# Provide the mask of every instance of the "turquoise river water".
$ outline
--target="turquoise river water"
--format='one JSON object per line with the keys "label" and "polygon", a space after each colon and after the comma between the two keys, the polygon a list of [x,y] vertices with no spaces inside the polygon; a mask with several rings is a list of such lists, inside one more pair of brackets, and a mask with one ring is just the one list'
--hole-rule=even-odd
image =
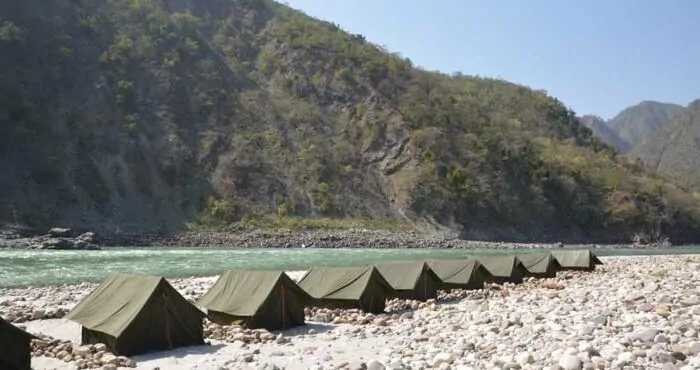
{"label": "turquoise river water", "polygon": [[[313,265],[340,266],[356,265],[399,260],[466,257],[482,254],[509,253],[514,251],[501,249],[458,250],[452,249],[267,249],[207,248],[115,247],[99,251],[76,251],[0,250],[0,288],[101,281],[108,273],[119,272],[155,275],[170,277],[211,276],[229,269],[273,269],[296,270],[305,269]],[[700,245],[660,250],[622,249],[602,248],[595,249],[595,253],[600,256],[623,255],[672,254],[700,254]],[[517,251],[524,253],[538,252],[537,249]]]}

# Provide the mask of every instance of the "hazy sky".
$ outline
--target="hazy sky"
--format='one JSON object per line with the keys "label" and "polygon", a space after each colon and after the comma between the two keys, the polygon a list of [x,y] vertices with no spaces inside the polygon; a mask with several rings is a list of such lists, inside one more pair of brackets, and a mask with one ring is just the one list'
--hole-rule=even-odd
{"label": "hazy sky", "polygon": [[592,113],[608,119],[626,107],[648,99],[685,105],[700,97],[700,0],[380,0],[287,0],[289,5],[312,16],[336,23],[346,30],[364,35],[367,39],[411,59],[414,63],[426,69],[502,78],[538,89],[545,89],[580,114]]}

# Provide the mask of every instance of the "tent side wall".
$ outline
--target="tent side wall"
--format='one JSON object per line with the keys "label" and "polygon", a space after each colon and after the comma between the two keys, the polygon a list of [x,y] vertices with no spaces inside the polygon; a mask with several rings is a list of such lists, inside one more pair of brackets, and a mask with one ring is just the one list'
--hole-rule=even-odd
{"label": "tent side wall", "polygon": [[595,267],[591,262],[586,266],[563,266],[561,270],[564,271],[573,271],[590,272],[594,271]]}
{"label": "tent side wall", "polygon": [[465,289],[470,290],[475,290],[484,289],[486,280],[492,276],[483,265],[479,264],[473,269],[469,282],[469,283]]}
{"label": "tent side wall", "polygon": [[309,303],[310,307],[311,306],[322,308],[335,309],[361,309],[361,300],[330,299],[320,298],[322,299],[316,299]]}
{"label": "tent side wall", "polygon": [[480,279],[478,280],[470,280],[470,282],[466,284],[444,283],[441,285],[441,289],[446,291],[457,290],[476,290],[483,289],[484,285],[485,279]]}
{"label": "tent side wall", "polygon": [[581,271],[590,272],[595,270],[596,265],[602,264],[602,263],[595,254],[590,251],[584,250],[576,250],[572,251],[551,251],[552,256],[559,262],[562,267],[561,270],[570,271]]}
{"label": "tent side wall", "polygon": [[533,274],[537,277],[542,278],[552,278],[556,277],[557,271],[561,270],[555,265],[554,261],[551,261],[547,264],[545,272],[540,274]]}
{"label": "tent side wall", "polygon": [[549,259],[550,261],[547,270],[547,275],[544,277],[549,277],[553,278],[556,277],[557,272],[561,271],[564,269],[562,267],[557,260],[557,259],[552,256],[551,255]]}
{"label": "tent side wall", "polygon": [[521,262],[517,260],[517,258],[516,257],[515,267],[514,267],[510,282],[514,283],[519,284],[523,283],[524,278],[527,277],[533,276],[524,266]]}
{"label": "tent side wall", "polygon": [[520,284],[523,282],[524,278],[530,275],[526,268],[516,259],[515,262],[515,266],[514,266],[510,276],[494,276],[490,274],[484,280],[491,283],[499,284],[508,283]]}
{"label": "tent side wall", "polygon": [[[474,260],[474,265],[469,267],[470,268],[469,275],[466,282],[457,283],[450,280],[454,277],[448,276],[441,276],[433,270],[435,273],[438,280],[438,288],[447,291],[462,289],[465,290],[476,290],[484,288],[484,283],[490,274],[488,272],[481,264]],[[465,274],[463,270],[460,274]],[[442,280],[443,278],[448,281]],[[432,265],[431,268],[435,268]]]}
{"label": "tent side wall", "polygon": [[388,290],[379,282],[375,276],[372,276],[369,281],[358,302],[360,308],[365,312],[377,314],[383,312],[385,308],[387,298],[397,295],[395,290]]}
{"label": "tent side wall", "polygon": [[437,299],[437,291],[441,285],[441,281],[437,275],[431,270],[425,270],[421,275],[413,291],[411,291],[411,297],[405,299],[412,299],[422,301],[426,301],[430,299]]}
{"label": "tent side wall", "polygon": [[562,270],[565,270],[572,271],[591,272],[595,270],[595,266],[591,264],[590,266],[582,267],[567,267]]}
{"label": "tent side wall", "polygon": [[427,267],[421,271],[417,281],[412,289],[400,289],[392,288],[392,290],[388,292],[388,299],[396,298],[401,299],[424,301],[437,298],[437,291],[440,287],[442,282],[438,276],[430,269]]}
{"label": "tent side wall", "polygon": [[31,370],[31,338],[13,338],[9,337],[4,338],[0,338],[0,369],[17,370]]}
{"label": "tent side wall", "polygon": [[217,324],[227,326],[232,325],[236,325],[247,326],[249,321],[250,317],[237,316],[217,311],[212,310],[208,310],[208,319]]}
{"label": "tent side wall", "polygon": [[12,363],[8,362],[10,361],[9,359],[5,359],[2,357],[0,357],[0,369],[17,370],[31,370],[31,366],[27,367],[26,367],[22,365],[18,366],[14,363],[14,359]]}
{"label": "tent side wall", "polygon": [[311,305],[319,307],[349,309],[360,309],[366,312],[376,313],[383,312],[387,298],[393,295],[394,290],[375,267],[359,267],[348,273],[347,268],[338,268],[338,272],[343,275],[345,280],[342,286],[338,285],[332,292],[324,292],[328,287],[318,289],[324,282],[319,280],[325,276],[332,278],[333,270],[328,269],[309,278],[310,272],[300,281],[299,286],[308,293],[316,296]]}
{"label": "tent side wall", "polygon": [[83,326],[81,329],[81,344],[83,345],[96,344],[101,343],[105,344],[110,352],[117,354],[119,353],[119,349],[117,347],[117,339],[105,333],[97,331],[90,330]]}
{"label": "tent side wall", "polygon": [[305,325],[304,302],[308,299],[302,296],[303,291],[293,286],[294,282],[283,278],[275,286],[268,297],[253,317],[248,320],[247,325],[250,329],[263,328],[270,330],[280,330]]}
{"label": "tent side wall", "polygon": [[595,266],[598,265],[603,265],[603,263],[599,258],[598,256],[591,252],[591,257],[593,264],[592,268],[595,269]]}
{"label": "tent side wall", "polygon": [[426,301],[430,299],[437,299],[437,291],[440,287],[440,283],[428,275],[423,275],[416,284],[415,289],[399,290],[394,290],[388,298],[395,298],[409,300]]}

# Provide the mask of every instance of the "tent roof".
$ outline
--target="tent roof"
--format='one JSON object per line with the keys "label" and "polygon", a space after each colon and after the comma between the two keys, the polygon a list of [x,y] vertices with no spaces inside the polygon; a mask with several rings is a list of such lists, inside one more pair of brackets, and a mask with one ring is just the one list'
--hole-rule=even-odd
{"label": "tent roof", "polygon": [[431,273],[432,271],[425,261],[403,261],[400,262],[376,264],[375,267],[393,288],[397,290],[410,290],[414,289],[420,278],[425,273]]}
{"label": "tent roof", "polygon": [[307,294],[301,289],[282,271],[228,271],[223,273],[209,291],[198,301],[198,305],[212,311],[222,312],[227,314],[239,316],[254,316],[271,294],[279,294],[273,290],[278,283],[284,284],[286,288],[294,289],[297,294],[301,294],[304,298],[308,298]]}
{"label": "tent roof", "polygon": [[329,299],[354,300],[360,298],[373,277],[380,279],[380,282],[390,288],[390,286],[374,266],[360,266],[358,267],[312,267],[300,280],[298,285],[314,298],[319,299]]}
{"label": "tent roof", "polygon": [[522,263],[527,270],[532,273],[546,273],[550,266],[557,263],[553,256],[549,253],[528,253],[526,254],[518,254],[517,257]]}
{"label": "tent roof", "polygon": [[517,264],[521,262],[513,255],[495,255],[491,256],[478,257],[478,260],[493,276],[498,277],[511,277]]}
{"label": "tent roof", "polygon": [[556,250],[551,251],[552,256],[557,260],[562,267],[581,268],[587,268],[592,265],[603,264],[591,251],[586,249],[586,250]]}
{"label": "tent roof", "polygon": [[482,266],[477,260],[471,259],[435,259],[427,262],[429,266],[444,283],[453,284],[468,284],[472,279],[474,270]]}
{"label": "tent roof", "polygon": [[161,277],[118,274],[110,274],[105,281],[80,302],[66,317],[91,330],[102,332],[114,337],[119,337],[128,327],[143,309],[160,284],[169,284],[165,279]]}
{"label": "tent roof", "polygon": [[37,337],[30,333],[16,326],[0,317],[0,334],[7,335],[13,337],[22,337],[26,339],[26,340],[37,339]]}

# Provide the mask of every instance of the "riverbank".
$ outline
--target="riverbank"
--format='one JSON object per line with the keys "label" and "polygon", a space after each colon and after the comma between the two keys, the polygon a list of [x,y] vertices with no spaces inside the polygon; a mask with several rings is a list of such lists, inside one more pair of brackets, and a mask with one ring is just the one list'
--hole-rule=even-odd
{"label": "riverbank", "polygon": [[57,238],[46,235],[46,232],[29,229],[11,228],[0,229],[0,249],[98,249],[94,246],[110,247],[117,246],[220,247],[255,248],[326,248],[332,249],[345,248],[407,249],[429,248],[444,249],[530,249],[551,248],[570,247],[641,248],[654,249],[670,247],[669,243],[633,244],[607,244],[595,243],[591,240],[565,240],[553,242],[508,242],[471,240],[461,239],[457,233],[443,230],[426,233],[404,229],[382,229],[354,227],[344,228],[289,228],[255,227],[248,226],[231,228],[225,230],[213,228],[198,228],[168,235],[130,234],[99,235],[88,231],[89,242],[85,243],[77,234],[70,238],[63,238],[63,244],[58,243]]}
{"label": "riverbank", "polygon": [[[101,235],[96,239],[102,247],[123,246],[215,247],[260,248],[328,248],[332,249],[345,248],[368,248],[385,249],[412,248],[469,249],[489,248],[494,249],[524,249],[554,247],[560,247],[562,243],[520,243],[472,241],[460,239],[455,235],[442,233],[427,234],[403,230],[367,229],[318,229],[246,228],[228,231],[208,230],[187,231],[170,235],[125,234]],[[23,235],[7,233],[0,236],[0,249],[42,249],[50,238],[45,235]],[[74,244],[63,243],[71,249],[75,249]]]}
{"label": "riverbank", "polygon": [[275,230],[265,229],[251,229],[234,232],[206,231],[193,231],[182,233],[161,241],[163,245],[172,246],[236,246],[244,248],[365,248],[390,249],[404,248],[477,249],[483,248],[500,249],[530,249],[537,248],[558,247],[561,243],[520,243],[475,241],[460,239],[455,235],[444,233],[437,233],[431,234],[406,231],[401,231],[370,229],[323,229],[299,230],[279,229]]}
{"label": "riverbank", "polygon": [[[555,279],[533,280],[517,286],[494,287],[483,291],[466,292],[456,300],[443,300],[375,316],[338,312],[309,312],[307,319],[313,320],[305,327],[274,334],[274,340],[256,341],[246,339],[245,335],[223,340],[211,339],[212,345],[132,357],[137,369],[278,369],[390,369],[481,369],[485,368],[514,369],[592,369],[600,368],[659,369],[690,369],[700,367],[700,340],[695,323],[700,319],[700,255],[676,256],[603,257],[604,264],[593,272],[561,272]],[[72,308],[95,284],[79,284],[70,286],[0,290],[0,297],[6,300],[2,307],[24,304],[39,309]],[[39,319],[24,323],[29,331],[67,340],[79,341],[79,326],[61,319]],[[196,299],[210,287],[216,278],[172,279],[173,285],[187,298]],[[52,358],[38,357],[33,359],[34,369],[74,369],[74,365]],[[343,315],[362,319],[353,321],[334,318]]]}

